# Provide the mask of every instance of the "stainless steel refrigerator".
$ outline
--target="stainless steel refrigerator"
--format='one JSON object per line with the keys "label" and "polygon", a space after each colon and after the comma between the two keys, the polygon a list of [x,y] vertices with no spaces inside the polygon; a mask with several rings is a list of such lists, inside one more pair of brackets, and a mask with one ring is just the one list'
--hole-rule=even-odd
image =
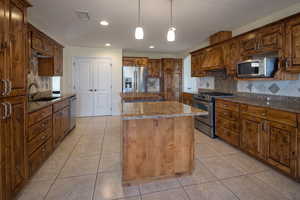
{"label": "stainless steel refrigerator", "polygon": [[146,92],[146,85],[147,75],[147,71],[145,67],[134,67],[124,66],[123,69],[123,92]]}

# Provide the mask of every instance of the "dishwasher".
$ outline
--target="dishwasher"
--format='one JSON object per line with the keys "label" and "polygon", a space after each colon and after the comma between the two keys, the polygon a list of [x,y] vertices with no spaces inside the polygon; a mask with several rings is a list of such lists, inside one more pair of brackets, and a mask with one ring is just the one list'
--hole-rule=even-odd
{"label": "dishwasher", "polygon": [[70,126],[69,130],[71,130],[75,128],[76,126],[76,100],[77,100],[76,96],[74,96],[70,98]]}

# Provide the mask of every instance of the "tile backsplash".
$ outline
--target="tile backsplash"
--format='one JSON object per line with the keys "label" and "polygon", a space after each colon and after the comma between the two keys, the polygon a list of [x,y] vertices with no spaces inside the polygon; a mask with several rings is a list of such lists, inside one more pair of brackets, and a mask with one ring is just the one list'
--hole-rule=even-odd
{"label": "tile backsplash", "polygon": [[217,74],[213,76],[208,77],[198,78],[197,85],[199,89],[213,89],[222,92],[228,92],[233,93],[240,92],[244,93],[261,94],[296,97],[300,97],[300,74],[298,80],[284,81],[236,81],[230,77],[223,77]]}
{"label": "tile backsplash", "polygon": [[38,73],[38,57],[32,54],[30,62],[30,67],[28,75],[28,87],[31,83],[35,83],[39,86],[38,88],[32,87],[30,91],[28,91],[31,95],[31,93],[42,92],[52,90],[52,88],[51,77],[39,76]]}

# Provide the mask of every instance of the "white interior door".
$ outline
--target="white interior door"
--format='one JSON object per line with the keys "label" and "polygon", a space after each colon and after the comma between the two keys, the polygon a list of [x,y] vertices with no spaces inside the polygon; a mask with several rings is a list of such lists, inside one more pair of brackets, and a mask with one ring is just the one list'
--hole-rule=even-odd
{"label": "white interior door", "polygon": [[77,104],[77,115],[81,117],[94,116],[111,115],[111,84],[111,62],[109,59],[99,58],[74,58],[74,87],[76,91],[78,97]]}

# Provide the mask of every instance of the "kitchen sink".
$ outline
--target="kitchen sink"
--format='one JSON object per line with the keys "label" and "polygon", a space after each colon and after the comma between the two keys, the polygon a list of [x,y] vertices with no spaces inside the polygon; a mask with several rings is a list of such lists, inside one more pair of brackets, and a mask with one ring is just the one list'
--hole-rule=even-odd
{"label": "kitchen sink", "polygon": [[45,97],[41,98],[32,100],[34,102],[45,101],[49,101],[54,100],[60,97]]}

